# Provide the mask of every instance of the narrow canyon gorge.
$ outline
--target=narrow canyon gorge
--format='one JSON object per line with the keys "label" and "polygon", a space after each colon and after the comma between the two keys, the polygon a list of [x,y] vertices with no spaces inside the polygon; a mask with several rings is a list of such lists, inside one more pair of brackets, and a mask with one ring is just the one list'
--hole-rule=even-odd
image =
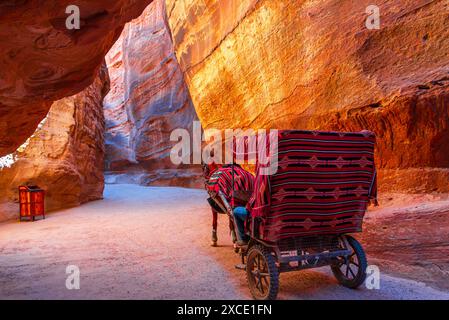
{"label": "narrow canyon gorge", "polygon": [[46,211],[78,206],[89,201],[102,199],[105,184],[130,184],[203,188],[201,167],[197,165],[174,165],[170,159],[170,134],[176,129],[192,130],[193,121],[200,121],[203,129],[293,129],[350,131],[371,130],[377,135],[376,162],[379,172],[380,208],[370,208],[361,238],[369,255],[403,275],[413,269],[413,278],[435,284],[439,278],[449,283],[449,207],[443,205],[449,196],[449,3],[445,1],[411,0],[376,0],[382,14],[380,30],[367,30],[365,9],[372,0],[275,0],[160,0],[78,1],[82,17],[80,30],[67,30],[65,9],[71,1],[6,1],[0,5],[0,116],[0,222],[18,218],[18,185],[38,185],[46,190]]}
{"label": "narrow canyon gorge", "polygon": [[175,143],[170,141],[170,133],[176,129],[188,129],[191,133],[193,121],[198,121],[191,99],[173,49],[170,32],[168,28],[164,1],[156,0],[146,8],[140,17],[127,24],[120,37],[106,57],[112,85],[110,93],[106,97],[104,103],[106,122],[106,181],[110,183],[135,183],[145,185],[158,185],[196,187],[202,187],[201,170],[199,166],[173,165],[170,159],[170,151]]}

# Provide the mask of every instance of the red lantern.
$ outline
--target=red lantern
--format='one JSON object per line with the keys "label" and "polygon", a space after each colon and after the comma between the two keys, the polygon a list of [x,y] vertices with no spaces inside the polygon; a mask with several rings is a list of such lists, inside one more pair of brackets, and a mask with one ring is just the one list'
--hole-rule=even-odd
{"label": "red lantern", "polygon": [[20,222],[24,218],[28,218],[34,222],[36,216],[41,216],[45,219],[44,205],[45,191],[41,189],[37,186],[20,186],[19,189],[20,214]]}

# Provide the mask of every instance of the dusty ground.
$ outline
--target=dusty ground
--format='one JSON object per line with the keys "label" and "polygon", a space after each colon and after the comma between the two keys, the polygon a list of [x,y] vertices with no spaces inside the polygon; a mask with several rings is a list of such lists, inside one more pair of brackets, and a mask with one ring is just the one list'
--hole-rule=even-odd
{"label": "dusty ground", "polygon": [[416,280],[422,280],[434,287],[449,292],[449,200],[447,194],[382,194],[380,199],[381,207],[371,207],[365,216],[364,222],[363,233],[357,235],[358,239],[363,243],[366,250],[372,257],[371,262],[381,265],[386,272]]}
{"label": "dusty ground", "polygon": [[[224,217],[220,217],[220,248],[209,248],[210,217],[204,191],[178,188],[150,188],[128,185],[116,185],[105,188],[105,200],[90,203],[80,207],[49,214],[46,220],[33,223],[13,222],[0,224],[0,299],[49,299],[53,298],[70,299],[243,299],[250,298],[244,273],[233,268],[239,259],[232,251],[226,229],[227,223]],[[418,282],[392,277],[382,273],[380,290],[359,289],[354,291],[338,285],[327,269],[285,274],[281,276],[280,299],[449,299],[449,293],[436,290]],[[81,273],[81,290],[67,290],[65,286],[66,277],[65,270],[68,265],[78,265]]]}

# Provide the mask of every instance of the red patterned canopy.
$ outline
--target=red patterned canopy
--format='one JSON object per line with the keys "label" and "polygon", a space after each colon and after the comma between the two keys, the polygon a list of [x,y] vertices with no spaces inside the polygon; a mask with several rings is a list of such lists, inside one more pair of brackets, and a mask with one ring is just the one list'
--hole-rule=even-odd
{"label": "red patterned canopy", "polygon": [[258,166],[253,195],[248,205],[252,217],[261,217],[260,234],[261,238],[267,241],[274,241],[291,237],[324,234],[336,234],[361,232],[363,217],[370,199],[375,199],[377,195],[376,172],[374,157],[375,136],[372,132],[366,131],[354,133],[305,131],[278,131],[278,151],[273,156],[278,158],[278,171],[272,175],[261,175],[261,166]]}

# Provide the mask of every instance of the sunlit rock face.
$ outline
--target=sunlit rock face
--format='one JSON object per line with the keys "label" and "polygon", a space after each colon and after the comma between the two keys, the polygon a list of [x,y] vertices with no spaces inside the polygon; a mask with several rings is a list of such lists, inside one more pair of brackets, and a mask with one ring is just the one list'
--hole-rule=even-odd
{"label": "sunlit rock face", "polygon": [[[46,115],[53,101],[75,94],[91,84],[107,52],[119,36],[125,23],[139,16],[151,0],[81,0],[77,1],[65,0],[44,0],[40,1],[0,1],[0,156],[13,152],[33,133],[37,125]],[[66,12],[67,6],[76,4],[80,10],[80,30],[69,30],[66,26],[66,19],[70,16]]]}
{"label": "sunlit rock face", "polygon": [[18,185],[37,185],[46,190],[46,209],[51,210],[75,206],[85,202],[102,198],[104,183],[103,171],[104,151],[104,132],[105,128],[102,101],[109,89],[109,79],[105,63],[100,69],[92,85],[76,95],[59,100],[53,103],[47,116],[40,124],[32,136],[15,153],[0,159],[0,221],[11,218],[18,217]]}
{"label": "sunlit rock face", "polygon": [[174,52],[169,30],[167,26],[165,4],[164,0],[157,0],[147,7],[141,16],[126,25],[120,38],[107,55],[108,68],[111,78],[111,90],[104,102],[106,122],[106,156],[105,167],[107,175],[106,181],[110,183],[136,183],[146,185],[172,185],[190,187],[201,186],[200,167],[184,166],[180,167],[173,164],[170,159],[170,151],[175,142],[170,142],[170,135],[173,130],[183,128],[191,131],[192,124],[197,117]]}
{"label": "sunlit rock face", "polygon": [[167,0],[167,12],[178,59],[185,76],[195,108],[204,128],[270,128],[289,129],[293,128],[353,131],[367,129],[374,131],[378,136],[377,164],[380,169],[380,190],[413,192],[449,191],[449,49],[448,9],[446,1],[408,0],[393,1],[383,0],[375,1],[380,9],[380,30],[369,30],[365,24],[367,18],[366,9],[373,2],[369,0],[313,1],[232,0],[228,1]]}

